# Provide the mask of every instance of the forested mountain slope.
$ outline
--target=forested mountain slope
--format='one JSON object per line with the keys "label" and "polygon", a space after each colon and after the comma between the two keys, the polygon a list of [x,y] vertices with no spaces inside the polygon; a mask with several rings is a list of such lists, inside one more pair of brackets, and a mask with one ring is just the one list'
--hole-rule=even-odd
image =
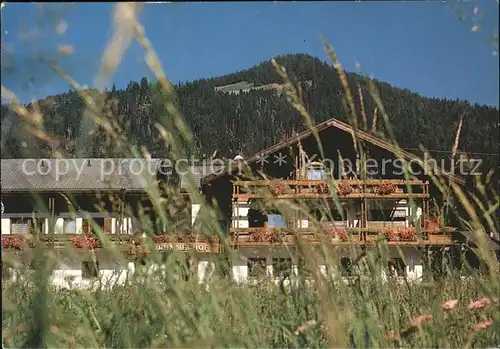
{"label": "forested mountain slope", "polygon": [[[293,132],[304,128],[302,118],[276,89],[282,82],[270,61],[265,61],[249,69],[220,77],[203,79],[176,85],[176,100],[185,119],[193,131],[198,155],[211,154],[217,149],[219,156],[233,157],[237,152],[251,154],[288,136]],[[479,153],[497,153],[499,142],[498,109],[486,106],[472,105],[465,101],[456,101],[422,97],[410,91],[393,87],[386,83],[374,81],[401,146],[407,148],[418,148],[421,144],[428,149],[445,151],[432,154],[436,156],[444,156],[451,150],[460,116],[465,115],[459,145],[459,151]],[[74,90],[38,101],[44,117],[44,129],[60,137],[59,148],[66,156],[100,157],[121,156],[121,149],[116,149],[102,130],[94,129],[84,133],[80,131],[85,108],[85,104]],[[117,121],[128,140],[138,146],[145,145],[156,156],[164,156],[165,148],[160,143],[154,126],[162,112],[157,85],[144,78],[139,82],[130,82],[126,89],[105,91],[107,101],[106,116]],[[301,85],[304,103],[316,123],[332,117],[347,121],[348,115],[344,105],[345,94],[337,73],[332,66],[314,57],[302,53],[277,57],[277,61],[285,66],[290,77]],[[4,104],[1,114],[2,124],[1,151],[2,157],[48,157],[55,148],[36,140],[25,131],[23,123]],[[371,130],[375,104],[370,96],[367,79],[349,72],[348,77],[358,111],[361,105],[357,87],[359,82],[362,87],[369,132]],[[244,90],[237,93],[228,93],[227,85],[235,84]],[[384,133],[383,122],[379,112],[376,132]],[[499,157],[482,155],[492,165],[497,163]],[[89,89],[90,93],[101,93]]]}

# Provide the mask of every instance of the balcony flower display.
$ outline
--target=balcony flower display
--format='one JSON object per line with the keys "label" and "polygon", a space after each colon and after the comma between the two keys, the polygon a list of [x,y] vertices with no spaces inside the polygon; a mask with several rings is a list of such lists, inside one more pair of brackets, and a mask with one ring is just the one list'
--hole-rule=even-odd
{"label": "balcony flower display", "polygon": [[393,241],[397,240],[398,236],[397,231],[394,229],[387,229],[384,231],[384,235],[387,241]]}
{"label": "balcony flower display", "polygon": [[259,229],[259,230],[252,232],[250,236],[251,241],[256,242],[272,242],[274,238],[275,232],[269,230],[263,229]]}
{"label": "balcony flower display", "polygon": [[275,180],[274,182],[273,180],[269,186],[269,189],[270,191],[273,195],[277,196],[289,193],[289,188],[279,180]]}
{"label": "balcony flower display", "polygon": [[387,241],[415,241],[416,239],[416,231],[414,228],[408,227],[410,228],[386,229],[384,232],[385,238],[386,236]]}
{"label": "balcony flower display", "polygon": [[76,236],[78,237],[74,237],[70,238],[70,242],[74,247],[78,249],[89,248],[93,249],[99,247],[99,242],[97,238],[92,236]]}
{"label": "balcony flower display", "polygon": [[272,243],[280,243],[285,241],[286,239],[286,233],[280,232],[270,232],[272,233],[268,235],[268,241]]}
{"label": "balcony flower display", "polygon": [[330,192],[329,188],[327,183],[321,183],[316,186],[316,193],[319,194],[329,194]]}
{"label": "balcony flower display", "polygon": [[152,238],[155,243],[162,243],[175,242],[176,240],[174,235],[168,234],[163,234],[161,235],[154,235]]}
{"label": "balcony flower display", "polygon": [[376,192],[381,195],[388,195],[393,193],[396,192],[397,186],[391,183],[383,183],[378,186]]}
{"label": "balcony flower display", "polygon": [[1,242],[2,248],[7,249],[23,250],[24,248],[25,241],[24,237],[20,236],[10,236],[6,235],[1,237]]}
{"label": "balcony flower display", "polygon": [[341,229],[333,229],[328,232],[328,234],[332,239],[336,239],[338,238],[341,242],[345,242],[348,241],[348,236],[345,230]]}
{"label": "balcony flower display", "polygon": [[353,188],[351,185],[343,183],[339,183],[341,184],[338,184],[338,192],[340,196],[343,196],[351,194],[353,192]]}
{"label": "balcony flower display", "polygon": [[398,231],[399,239],[402,241],[414,241],[416,238],[416,231],[414,228],[408,227],[410,228],[402,228],[398,229]]}

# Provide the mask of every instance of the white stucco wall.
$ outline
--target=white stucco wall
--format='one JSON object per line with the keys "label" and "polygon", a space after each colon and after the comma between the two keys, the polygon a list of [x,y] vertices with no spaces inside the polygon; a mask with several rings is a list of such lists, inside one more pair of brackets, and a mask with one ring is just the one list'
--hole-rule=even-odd
{"label": "white stucco wall", "polygon": [[51,281],[54,286],[62,288],[85,288],[99,285],[103,287],[111,287],[116,284],[117,285],[122,284],[126,281],[128,270],[125,265],[122,269],[99,269],[99,276],[97,279],[91,278],[87,279],[83,278],[82,269],[58,269],[53,272]]}
{"label": "white stucco wall", "polygon": [[215,264],[212,262],[208,261],[204,260],[206,261],[200,261],[198,264],[198,278],[200,283],[210,280],[213,274],[215,269]]}
{"label": "white stucco wall", "polygon": [[234,205],[232,210],[233,212],[232,227],[237,228],[249,228],[248,214],[250,207],[250,205],[246,202],[239,202],[238,206]]}
{"label": "white stucco wall", "polygon": [[232,260],[232,265],[233,279],[238,282],[243,282],[248,279],[248,275],[247,258],[243,256],[239,255]]}
{"label": "white stucco wall", "polygon": [[81,234],[82,232],[83,219],[81,218],[76,218],[76,232],[77,234]]}
{"label": "white stucco wall", "polygon": [[2,218],[1,221],[1,234],[10,234],[10,219]]}
{"label": "white stucco wall", "polygon": [[132,222],[132,218],[128,217],[126,218],[124,218],[124,224],[122,225],[122,229],[121,233],[124,234],[132,234],[133,232]]}
{"label": "white stucco wall", "polygon": [[[119,218],[111,218],[111,233],[131,234],[133,230],[132,223],[132,219],[128,217],[123,217],[123,224],[118,224],[120,220]],[[54,233],[59,234],[63,234],[67,233],[64,226],[65,220],[69,220],[69,218],[60,217],[56,219],[54,230]],[[1,218],[1,234],[11,234],[11,218]],[[76,234],[83,234],[83,218],[80,217],[75,219]],[[49,233],[49,219],[45,217],[44,222],[44,233],[47,234]],[[103,216],[99,214],[94,218],[98,218]]]}
{"label": "white stucco wall", "polygon": [[[83,287],[97,286],[99,284],[104,287],[109,287],[116,283],[123,284],[127,278],[128,268],[128,264],[125,260],[121,262],[114,259],[112,255],[104,253],[103,251],[99,251],[91,255],[86,255],[78,253],[73,253],[66,255],[59,256],[59,264],[52,274],[52,282],[55,286],[64,288]],[[82,270],[84,261],[98,261],[98,278],[84,278]]]}
{"label": "white stucco wall", "polygon": [[[56,287],[69,289],[74,288],[83,288],[102,287],[109,288],[115,285],[122,285],[136,272],[136,267],[135,262],[117,261],[109,254],[105,255],[101,250],[92,256],[75,253],[70,255],[60,256],[58,265],[51,275],[51,283]],[[198,279],[200,283],[210,280],[211,275],[215,269],[214,263],[210,261],[208,257],[204,256],[200,256],[196,267]],[[83,278],[83,261],[92,261],[93,258],[98,261],[99,267],[98,278]],[[148,275],[155,275],[155,270],[159,269],[168,272],[165,264],[160,265],[154,264],[149,266],[148,271]]]}
{"label": "white stucco wall", "polygon": [[56,234],[63,234],[64,232],[64,219],[62,218],[57,218],[55,223],[54,232]]}
{"label": "white stucco wall", "polygon": [[192,204],[191,207],[191,215],[192,225],[194,225],[196,219],[199,213],[201,208],[201,204]]}
{"label": "white stucco wall", "polygon": [[301,219],[303,220],[298,220],[297,223],[298,228],[309,228],[309,220],[307,219]]}

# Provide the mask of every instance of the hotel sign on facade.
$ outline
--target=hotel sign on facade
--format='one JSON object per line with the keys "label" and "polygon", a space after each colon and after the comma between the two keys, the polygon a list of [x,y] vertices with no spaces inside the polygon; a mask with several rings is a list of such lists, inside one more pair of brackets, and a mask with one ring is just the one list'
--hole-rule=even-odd
{"label": "hotel sign on facade", "polygon": [[212,245],[208,243],[157,243],[156,246],[157,251],[176,250],[184,252],[191,252],[191,251],[199,253],[219,253],[219,245],[217,244]]}

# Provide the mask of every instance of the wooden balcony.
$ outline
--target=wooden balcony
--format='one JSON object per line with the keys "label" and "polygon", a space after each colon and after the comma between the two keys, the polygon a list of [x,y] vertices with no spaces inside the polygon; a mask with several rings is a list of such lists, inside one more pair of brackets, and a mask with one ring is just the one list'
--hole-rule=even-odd
{"label": "wooden balcony", "polygon": [[[238,201],[246,201],[253,198],[261,198],[272,197],[276,199],[321,199],[337,197],[341,200],[350,199],[429,199],[428,186],[428,181],[412,180],[337,180],[333,181],[317,180],[253,180],[249,181],[233,181],[233,200]],[[332,186],[327,186],[329,182]]]}
{"label": "wooden balcony", "polygon": [[412,245],[416,246],[435,245],[455,245],[451,233],[456,229],[447,227],[440,229],[422,230],[409,236],[407,235],[387,234],[388,228],[381,229],[367,228],[356,228],[338,229],[328,232],[316,233],[310,228],[295,229],[281,228],[262,228],[231,228],[232,245],[242,247],[289,246],[293,246],[297,244],[299,238],[303,243],[310,244],[320,244],[323,240],[335,246],[349,246],[374,245],[384,241],[389,245]]}
{"label": "wooden balcony", "polygon": [[[105,235],[107,243],[111,243],[111,246],[102,245],[95,236],[91,235],[77,234],[41,234],[36,236],[31,234],[6,234],[2,236],[2,249],[20,251],[38,246],[59,250],[59,249],[72,248],[78,251],[97,251],[107,247],[114,247],[125,252],[130,252],[134,249],[140,250],[140,252],[148,252],[149,246],[145,243],[143,238],[125,234],[121,234]],[[191,241],[192,239],[183,240],[180,235],[174,239],[157,239],[153,240],[156,251],[176,250],[184,252],[209,253],[220,253],[220,244],[217,238],[212,242],[200,241]]]}
{"label": "wooden balcony", "polygon": [[[2,247],[7,248],[22,249],[19,247],[33,247],[36,245],[40,245],[53,248],[59,248],[68,247],[76,239],[94,238],[94,236],[81,234],[45,234],[33,235],[29,233],[24,234],[8,234],[2,235]],[[118,245],[123,245],[132,243],[133,239],[133,235],[117,234],[105,235],[110,243]]]}

